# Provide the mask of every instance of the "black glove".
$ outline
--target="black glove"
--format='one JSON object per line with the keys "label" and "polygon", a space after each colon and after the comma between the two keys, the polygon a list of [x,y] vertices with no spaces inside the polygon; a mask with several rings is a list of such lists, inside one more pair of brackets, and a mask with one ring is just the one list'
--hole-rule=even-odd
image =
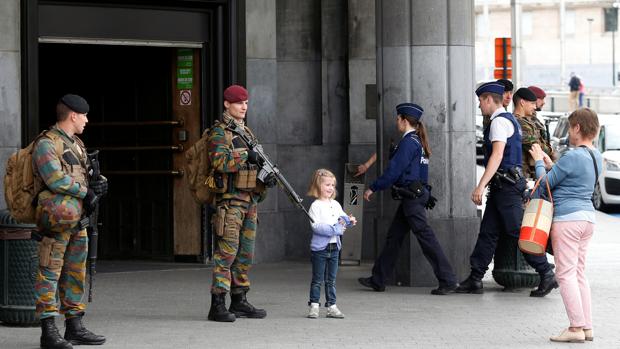
{"label": "black glove", "polygon": [[262,166],[264,162],[262,158],[258,155],[258,153],[252,150],[248,150],[248,162],[252,164],[255,164],[259,166]]}
{"label": "black glove", "polygon": [[430,195],[429,194],[429,198],[425,205],[425,208],[428,209],[432,210],[434,208],[437,201],[437,200],[434,196]]}
{"label": "black glove", "polygon": [[95,192],[91,189],[88,189],[87,193],[85,197],[82,202],[84,215],[88,216],[93,213],[94,210],[99,200],[99,198]]}
{"label": "black glove", "polygon": [[263,182],[264,183],[266,187],[270,188],[276,186],[277,184],[277,180],[274,174],[273,173],[269,173],[266,177]]}
{"label": "black glove", "polygon": [[247,146],[245,142],[239,137],[234,137],[232,141],[233,147],[234,148],[247,148]]}
{"label": "black glove", "polygon": [[88,187],[93,190],[95,194],[99,197],[102,197],[106,195],[108,191],[108,184],[107,180],[108,179],[101,175],[99,180],[91,180],[89,183]]}

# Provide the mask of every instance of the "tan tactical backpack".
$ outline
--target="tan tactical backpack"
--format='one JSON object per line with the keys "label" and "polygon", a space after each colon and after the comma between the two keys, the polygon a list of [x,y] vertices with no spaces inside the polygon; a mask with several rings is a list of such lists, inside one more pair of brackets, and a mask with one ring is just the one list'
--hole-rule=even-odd
{"label": "tan tactical backpack", "polygon": [[[222,189],[218,188],[215,182],[213,169],[211,166],[211,160],[209,156],[207,146],[209,135],[213,128],[209,128],[204,131],[200,139],[185,152],[186,164],[186,177],[190,192],[197,203],[202,204],[213,204],[215,198],[215,194],[223,192],[227,187],[226,176],[223,177],[224,185]],[[219,126],[224,127],[226,143],[232,145],[232,132],[225,128],[224,124],[218,121],[214,126]]]}
{"label": "tan tactical backpack", "polygon": [[62,156],[64,143],[61,136],[55,132],[44,131],[32,142],[26,147],[16,152],[8,159],[6,167],[6,174],[4,178],[5,201],[12,216],[20,223],[36,223],[36,200],[38,195],[45,185],[36,171],[35,173],[32,155],[35,145],[41,138],[46,137],[53,141],[55,151],[58,156]]}

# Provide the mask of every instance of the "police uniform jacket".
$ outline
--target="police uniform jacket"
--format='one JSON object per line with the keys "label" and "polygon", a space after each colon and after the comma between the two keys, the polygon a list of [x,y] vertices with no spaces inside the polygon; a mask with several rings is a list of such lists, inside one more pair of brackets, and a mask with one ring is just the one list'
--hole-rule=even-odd
{"label": "police uniform jacket", "polygon": [[393,185],[402,186],[407,186],[415,181],[420,181],[425,184],[428,182],[428,158],[424,152],[423,147],[419,138],[415,131],[411,131],[404,135],[394,150],[390,153],[390,160],[386,171],[370,185],[370,189],[374,192],[386,189]]}

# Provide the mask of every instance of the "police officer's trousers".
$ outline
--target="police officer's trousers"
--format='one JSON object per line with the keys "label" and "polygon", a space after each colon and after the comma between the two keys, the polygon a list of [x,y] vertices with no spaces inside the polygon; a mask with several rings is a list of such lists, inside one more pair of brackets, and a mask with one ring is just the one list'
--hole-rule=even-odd
{"label": "police officer's trousers", "polygon": [[256,204],[250,203],[245,204],[239,202],[232,204],[226,204],[226,209],[224,230],[222,236],[216,236],[215,241],[214,263],[211,293],[227,293],[232,290],[233,293],[249,288],[250,284],[248,273],[253,261],[254,250],[257,221],[257,208]]}
{"label": "police officer's trousers", "polygon": [[431,265],[440,286],[452,286],[456,284],[456,278],[451,266],[442,249],[431,227],[427,224],[426,211],[424,205],[428,200],[430,193],[425,190],[423,195],[414,199],[403,199],[399,207],[388,231],[385,245],[380,255],[375,262],[372,272],[373,283],[382,287],[393,272],[404,237],[411,231],[417,239],[424,255]]}
{"label": "police officer's trousers", "polygon": [[[516,184],[512,184],[502,181],[501,187],[493,184],[490,187],[490,191],[487,200],[478,238],[474,250],[470,256],[471,272],[472,277],[479,280],[483,278],[494,255],[500,234],[507,234],[509,238],[518,239],[523,216],[523,193],[525,189],[526,183],[525,179],[521,179]],[[536,256],[529,254],[523,254],[526,261],[531,266],[540,274],[544,274],[551,270],[551,266],[547,261],[546,256]]]}

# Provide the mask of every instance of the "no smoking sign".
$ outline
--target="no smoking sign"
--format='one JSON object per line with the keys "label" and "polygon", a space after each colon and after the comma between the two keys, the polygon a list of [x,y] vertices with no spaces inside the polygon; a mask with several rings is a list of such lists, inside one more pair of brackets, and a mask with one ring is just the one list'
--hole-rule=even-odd
{"label": "no smoking sign", "polygon": [[180,105],[184,106],[188,106],[191,105],[192,96],[191,94],[191,90],[181,90],[180,93]]}

